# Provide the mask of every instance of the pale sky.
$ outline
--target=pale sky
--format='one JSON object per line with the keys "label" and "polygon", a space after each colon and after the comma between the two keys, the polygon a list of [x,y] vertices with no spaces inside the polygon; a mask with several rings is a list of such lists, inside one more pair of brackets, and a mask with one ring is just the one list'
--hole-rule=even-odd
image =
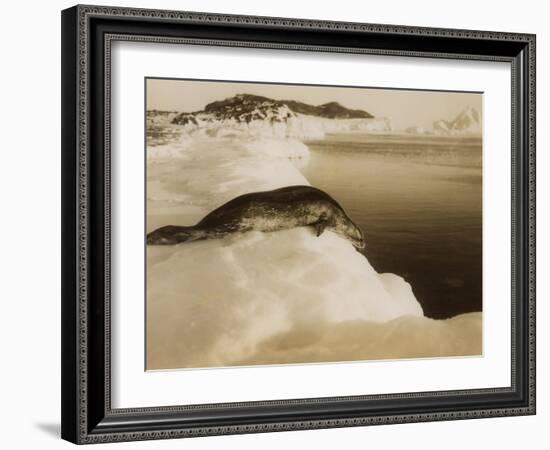
{"label": "pale sky", "polygon": [[361,88],[253,83],[183,80],[147,79],[147,99],[146,109],[153,109],[186,112],[201,110],[208,103],[227,98],[240,93],[260,95],[275,99],[296,100],[315,105],[336,101],[348,108],[365,110],[377,117],[386,117],[391,118],[394,130],[414,126],[421,126],[430,129],[433,122],[440,119],[452,120],[469,105],[482,112],[482,94],[476,93]]}

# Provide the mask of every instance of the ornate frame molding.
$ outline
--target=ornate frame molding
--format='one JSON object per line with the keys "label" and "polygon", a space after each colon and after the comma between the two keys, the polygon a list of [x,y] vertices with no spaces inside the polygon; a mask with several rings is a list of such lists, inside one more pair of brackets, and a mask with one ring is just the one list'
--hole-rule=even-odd
{"label": "ornate frame molding", "polygon": [[[77,6],[63,12],[65,46],[63,51],[64,101],[63,158],[67,161],[64,169],[64,223],[68,232],[64,237],[63,266],[63,377],[72,381],[63,391],[63,437],[76,443],[90,443],[322,428],[535,414],[535,35],[523,34],[294,19],[91,6]],[[283,49],[495,61],[509,62],[512,66],[512,152],[521,163],[519,168],[514,155],[512,196],[517,202],[513,203],[512,312],[512,384],[509,388],[353,397],[337,397],[303,400],[112,410],[110,399],[110,90],[111,44],[116,40]],[[101,61],[105,70],[103,85],[103,180],[94,180],[92,175],[90,142],[92,138],[91,96],[97,94],[91,81],[97,70],[95,57],[98,47],[92,48],[92,22],[98,18],[123,24],[135,19],[144,26],[153,22],[178,26],[242,26],[251,32],[265,29],[271,32],[315,30],[337,33],[358,33],[365,36],[412,38],[456,39],[462,43],[471,41],[472,51],[446,53],[437,49],[407,49],[291,43],[195,37],[174,37],[107,31],[100,36],[104,47]],[[189,411],[250,406],[264,407],[321,404],[359,400],[376,401],[395,399],[412,401],[429,397],[466,397],[470,400],[488,395],[517,393],[519,382],[528,396],[502,407],[439,410],[423,412],[361,415],[353,417],[285,420],[245,424],[168,426],[166,420],[173,414]],[[90,256],[95,251],[90,236],[95,220],[103,220],[103,248],[104,290],[103,324],[98,325],[92,318],[90,290],[94,289],[90,268],[98,261]],[[103,387],[103,408],[90,406],[90,390],[96,391],[97,373],[91,374],[90,349],[98,344],[93,326],[102,331],[104,348]],[[91,205],[92,184],[102,182],[104,217],[99,218]],[[475,51],[481,41],[497,42],[511,54],[484,54]],[[518,333],[525,337],[524,349],[518,357]],[[127,426],[129,416],[137,420]],[[517,362],[521,367],[521,373],[516,372]],[[523,185],[516,183],[523,176]],[[529,293],[518,299],[521,292]],[[126,425],[119,425],[123,417]]]}

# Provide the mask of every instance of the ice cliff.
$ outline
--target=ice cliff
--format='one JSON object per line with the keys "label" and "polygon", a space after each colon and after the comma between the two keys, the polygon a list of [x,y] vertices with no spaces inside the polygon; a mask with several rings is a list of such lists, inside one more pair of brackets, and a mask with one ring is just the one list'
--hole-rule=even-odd
{"label": "ice cliff", "polygon": [[189,113],[181,113],[170,118],[172,124],[181,125],[186,132],[191,133],[199,130],[212,136],[216,136],[229,128],[247,135],[272,136],[282,138],[286,137],[303,139],[322,138],[326,133],[355,131],[378,132],[391,131],[391,121],[386,118],[376,118],[366,111],[351,109],[345,107],[336,102],[331,102],[316,106],[291,100],[276,100],[265,97],[246,94],[239,94],[224,100],[207,104],[203,110]]}

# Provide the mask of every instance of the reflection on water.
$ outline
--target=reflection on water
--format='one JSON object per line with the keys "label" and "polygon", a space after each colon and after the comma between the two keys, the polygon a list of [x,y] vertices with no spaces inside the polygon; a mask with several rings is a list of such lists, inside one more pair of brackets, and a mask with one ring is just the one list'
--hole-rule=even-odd
{"label": "reflection on water", "polygon": [[451,317],[464,312],[482,311],[482,201],[481,140],[468,139],[404,136],[371,136],[350,134],[328,136],[326,140],[305,142],[312,151],[310,163],[301,170],[311,184],[331,194],[344,208],[348,214],[364,232],[367,244],[364,252],[377,272],[391,272],[403,276],[411,285],[427,316],[435,318]]}

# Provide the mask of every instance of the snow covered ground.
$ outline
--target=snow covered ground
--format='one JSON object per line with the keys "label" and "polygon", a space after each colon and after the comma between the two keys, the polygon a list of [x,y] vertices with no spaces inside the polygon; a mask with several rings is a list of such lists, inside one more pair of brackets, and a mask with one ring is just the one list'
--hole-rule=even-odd
{"label": "snow covered ground", "polygon": [[[481,354],[481,313],[473,313],[442,321],[425,318],[409,284],[396,274],[377,274],[366,258],[354,249],[350,242],[329,231],[318,237],[307,227],[271,233],[252,232],[232,235],[224,239],[201,241],[171,246],[147,246],[147,368],[157,369],[397,358],[425,357]],[[176,142],[148,148],[147,181],[147,232],[164,225],[193,225],[214,208],[241,194],[300,184],[309,184],[298,168],[307,162],[309,149],[297,139],[254,136],[225,128],[213,136],[206,133],[183,134]]]}

